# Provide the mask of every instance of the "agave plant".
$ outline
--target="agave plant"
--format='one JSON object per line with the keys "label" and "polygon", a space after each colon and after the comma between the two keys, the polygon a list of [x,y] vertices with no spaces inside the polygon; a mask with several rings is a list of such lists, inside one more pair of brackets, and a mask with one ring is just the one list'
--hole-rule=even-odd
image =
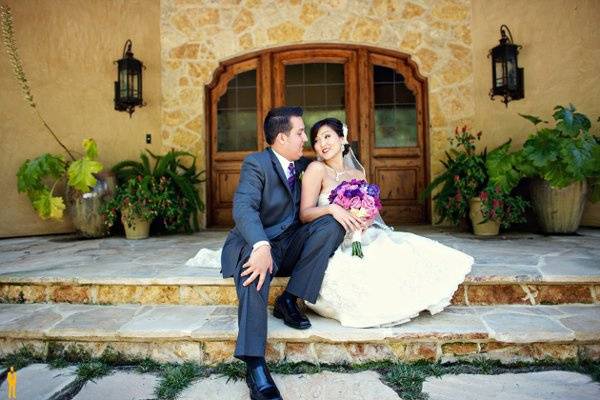
{"label": "agave plant", "polygon": [[[165,229],[171,232],[182,230],[189,232],[199,230],[198,213],[204,211],[205,207],[197,192],[196,185],[206,180],[202,177],[205,171],[196,172],[196,157],[189,152],[172,150],[163,155],[156,155],[146,149],[148,154],[141,153],[140,161],[128,160],[122,161],[113,166],[112,171],[116,174],[119,185],[139,176],[144,177],[151,177],[156,183],[157,191],[156,195],[158,203],[158,216],[162,218]],[[183,161],[187,159],[188,163]]]}

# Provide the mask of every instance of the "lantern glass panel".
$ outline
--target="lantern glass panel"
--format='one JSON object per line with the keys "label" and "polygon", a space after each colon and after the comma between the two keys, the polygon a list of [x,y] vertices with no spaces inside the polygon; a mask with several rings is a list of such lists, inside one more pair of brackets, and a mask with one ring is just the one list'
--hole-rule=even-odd
{"label": "lantern glass panel", "polygon": [[120,69],[119,78],[120,97],[123,98],[127,97],[128,90],[127,87],[127,70],[125,69]]}
{"label": "lantern glass panel", "polygon": [[517,86],[517,77],[516,64],[515,66],[514,60],[508,60],[506,64],[507,70],[507,84],[509,89],[511,90],[515,90]]}
{"label": "lantern glass panel", "polygon": [[131,97],[132,97],[136,99],[139,97],[138,87],[139,81],[139,76],[137,73],[133,73],[135,74],[130,75],[131,89]]}
{"label": "lantern glass panel", "polygon": [[498,60],[495,60],[495,87],[501,87],[505,85],[505,64],[500,59],[496,59]]}

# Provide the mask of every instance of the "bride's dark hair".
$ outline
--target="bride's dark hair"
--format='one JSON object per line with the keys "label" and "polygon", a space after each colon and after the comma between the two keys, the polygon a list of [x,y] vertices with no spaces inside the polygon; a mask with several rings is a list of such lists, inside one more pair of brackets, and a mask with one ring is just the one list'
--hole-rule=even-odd
{"label": "bride's dark hair", "polygon": [[[310,132],[311,144],[314,150],[317,134],[320,128],[324,126],[328,126],[336,132],[339,137],[344,137],[343,126],[342,122],[336,118],[326,118],[316,122],[311,128]],[[344,144],[344,148],[342,154],[344,156],[349,152],[350,148],[350,144]]]}

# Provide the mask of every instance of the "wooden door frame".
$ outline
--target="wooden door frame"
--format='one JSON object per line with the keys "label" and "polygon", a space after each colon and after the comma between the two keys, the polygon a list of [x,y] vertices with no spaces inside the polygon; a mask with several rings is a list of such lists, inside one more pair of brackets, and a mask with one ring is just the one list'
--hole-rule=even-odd
{"label": "wooden door frame", "polygon": [[[258,136],[262,136],[262,123],[269,109],[278,103],[274,86],[281,83],[274,82],[275,57],[280,53],[308,51],[323,55],[323,61],[328,61],[342,54],[356,54],[356,71],[345,70],[346,95],[348,95],[349,85],[356,85],[355,91],[358,95],[354,106],[356,111],[351,114],[348,123],[350,132],[356,132],[360,140],[359,146],[362,154],[368,154],[368,147],[373,139],[370,134],[374,125],[371,112],[373,108],[372,89],[372,77],[369,69],[370,63],[369,59],[374,56],[378,57],[396,59],[395,70],[405,71],[410,78],[406,85],[412,90],[409,85],[420,85],[422,95],[417,97],[418,109],[417,121],[422,133],[417,136],[423,141],[425,184],[431,181],[430,172],[430,139],[428,81],[420,72],[417,65],[408,54],[376,47],[350,44],[327,44],[319,43],[282,46],[252,52],[220,62],[213,74],[213,78],[205,87],[205,122],[206,168],[209,169],[206,194],[208,210],[212,207],[216,190],[213,161],[228,161],[241,164],[244,156],[252,152],[235,152],[225,155],[217,155],[216,150],[216,143],[212,140],[213,132],[216,128],[216,119],[215,98],[217,93],[223,94],[227,87],[227,83],[238,73],[243,71],[238,65],[242,65],[248,70],[248,66],[255,62],[257,73],[257,132],[258,150],[264,149],[265,143]],[[431,201],[425,204],[425,220],[431,223]],[[366,171],[370,174],[370,159],[363,160]],[[211,212],[207,211],[207,226],[212,224]],[[311,62],[320,61],[319,57],[309,57]],[[362,76],[371,77],[371,79],[358,79]],[[346,96],[347,102],[353,101]]]}

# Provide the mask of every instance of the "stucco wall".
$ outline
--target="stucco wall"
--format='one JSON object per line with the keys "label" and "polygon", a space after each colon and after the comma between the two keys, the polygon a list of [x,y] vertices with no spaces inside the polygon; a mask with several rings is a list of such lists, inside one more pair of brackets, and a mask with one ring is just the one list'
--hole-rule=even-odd
{"label": "stucco wall", "polygon": [[[158,0],[60,0],[0,0],[12,8],[17,45],[40,112],[64,143],[71,149],[80,150],[81,142],[85,137],[93,137],[98,143],[100,161],[109,166],[123,158],[137,158],[145,144],[145,133],[153,134],[153,144],[147,147],[160,150],[160,41],[159,22],[160,4]],[[45,130],[23,98],[4,51],[4,46],[0,46],[0,169],[2,173],[0,177],[0,236],[13,236],[73,231],[68,222],[43,221],[37,217],[25,195],[17,193],[15,174],[23,161],[46,152],[61,153],[61,149]],[[134,56],[143,61],[147,67],[144,73],[144,98],[148,105],[133,114],[131,120],[128,114],[115,111],[113,102],[116,67],[113,62],[121,57],[123,46],[128,37],[132,40]]]}
{"label": "stucco wall", "polygon": [[[565,105],[572,102],[579,111],[588,115],[592,121],[593,132],[600,133],[600,123],[596,122],[600,112],[600,1],[590,0],[563,1],[558,0],[473,0],[473,52],[475,108],[474,125],[484,132],[482,143],[492,148],[511,137],[515,146],[520,146],[529,135],[535,131],[531,123],[520,117],[517,113],[537,115],[551,121],[553,107],[558,104]],[[513,35],[514,42],[523,46],[519,56],[519,64],[524,68],[525,98],[508,104],[508,108],[497,98],[493,103],[488,96],[491,85],[491,63],[486,56],[491,48],[497,45],[500,38],[499,28],[501,24],[507,24]]]}

